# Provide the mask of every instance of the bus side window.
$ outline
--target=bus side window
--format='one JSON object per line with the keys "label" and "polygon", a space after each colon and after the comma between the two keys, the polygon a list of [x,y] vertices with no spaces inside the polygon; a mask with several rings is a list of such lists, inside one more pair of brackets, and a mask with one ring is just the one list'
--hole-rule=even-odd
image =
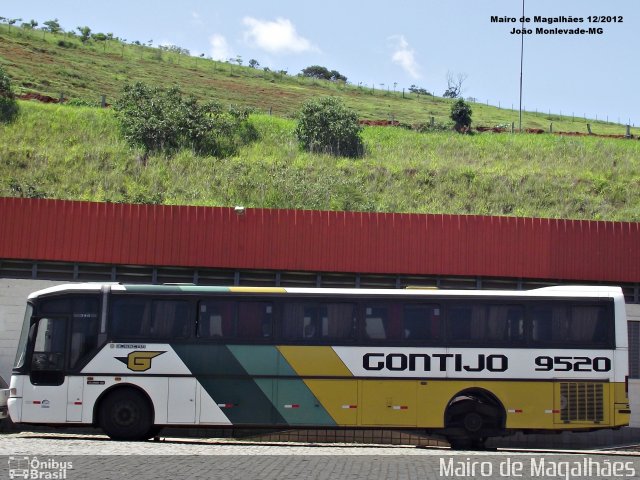
{"label": "bus side window", "polygon": [[484,334],[484,339],[490,342],[505,342],[510,341],[515,342],[522,340],[524,331],[524,312],[522,306],[512,305],[489,305],[486,320],[486,326]]}
{"label": "bus side window", "polygon": [[447,323],[449,340],[454,341],[467,341],[472,338],[471,323],[472,311],[471,307],[463,306],[455,307],[455,306],[448,309]]}
{"label": "bus side window", "polygon": [[573,306],[571,309],[571,317],[570,342],[577,345],[587,346],[590,345],[602,345],[608,343],[609,339],[609,333],[606,310],[604,307],[595,305],[587,305],[585,306]]}
{"label": "bus side window", "polygon": [[309,306],[302,303],[285,302],[283,306],[282,325],[282,334],[285,339],[292,340],[297,340],[305,338],[309,338],[315,335],[315,327],[311,318],[312,310]]}
{"label": "bus side window", "polygon": [[355,305],[347,303],[329,303],[320,305],[319,310],[319,328],[318,337],[326,339],[351,339],[354,337],[356,320]]}
{"label": "bus side window", "polygon": [[70,360],[69,365],[73,369],[87,354],[98,346],[99,323],[97,314],[88,314],[76,313],[72,316],[71,331],[71,343]]}
{"label": "bus side window", "polygon": [[570,311],[567,305],[563,304],[551,304],[547,306],[534,307],[531,311],[532,329],[532,335],[533,341],[543,345],[546,344],[550,345],[559,344],[567,345],[573,343],[573,337],[570,316]]}
{"label": "bus side window", "polygon": [[113,335],[124,338],[145,336],[149,334],[150,312],[150,300],[141,298],[114,298],[112,306],[112,313],[111,318],[112,322],[111,329]]}
{"label": "bus side window", "polygon": [[387,338],[387,333],[388,317],[387,308],[383,307],[375,307],[367,306],[365,309],[365,325],[364,334],[366,339],[377,340],[383,340]]}
{"label": "bus side window", "polygon": [[199,307],[198,332],[198,337],[205,338],[234,338],[236,333],[235,318],[235,301],[219,300],[215,300],[209,300],[200,302]]}
{"label": "bus side window", "polygon": [[292,340],[309,340],[352,339],[355,332],[356,317],[354,304],[346,303],[307,303],[285,302],[282,321],[282,334],[285,339]]}
{"label": "bus side window", "polygon": [[273,308],[271,302],[246,302],[242,301],[238,303],[238,326],[237,328],[238,338],[247,339],[258,339],[271,337],[272,331],[272,314]]}
{"label": "bus side window", "polygon": [[439,338],[440,332],[440,307],[437,305],[405,305],[404,310],[404,338],[410,340],[433,340]]}
{"label": "bus side window", "polygon": [[551,341],[552,337],[552,311],[551,307],[535,307],[531,309],[532,333],[532,339],[537,342],[542,342]]}

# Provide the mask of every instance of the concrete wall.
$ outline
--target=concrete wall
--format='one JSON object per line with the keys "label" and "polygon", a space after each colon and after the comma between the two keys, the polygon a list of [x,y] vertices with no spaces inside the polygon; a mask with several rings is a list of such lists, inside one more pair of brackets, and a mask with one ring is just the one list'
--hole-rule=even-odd
{"label": "concrete wall", "polygon": [[27,298],[29,294],[35,291],[66,282],[59,281],[37,280],[13,279],[0,278],[0,374],[8,384],[10,377],[23,320]]}

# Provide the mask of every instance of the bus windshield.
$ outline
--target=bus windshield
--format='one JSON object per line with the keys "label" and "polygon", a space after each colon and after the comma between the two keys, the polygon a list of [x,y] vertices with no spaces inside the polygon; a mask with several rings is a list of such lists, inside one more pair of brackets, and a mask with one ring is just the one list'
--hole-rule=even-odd
{"label": "bus windshield", "polygon": [[27,344],[30,326],[30,320],[33,312],[33,308],[32,304],[28,303],[27,306],[23,323],[22,329],[15,359],[14,368],[20,368],[24,366],[27,347]]}

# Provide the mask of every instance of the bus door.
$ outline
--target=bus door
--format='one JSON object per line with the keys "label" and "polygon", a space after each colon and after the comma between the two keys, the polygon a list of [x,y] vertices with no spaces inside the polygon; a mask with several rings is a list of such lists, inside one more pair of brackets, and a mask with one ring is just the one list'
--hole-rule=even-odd
{"label": "bus door", "polygon": [[32,324],[29,337],[33,347],[29,363],[29,380],[25,379],[23,397],[22,422],[28,422],[62,423],[67,421],[67,387],[65,373],[67,326],[67,316],[48,316],[34,320]]}
{"label": "bus door", "polygon": [[[80,422],[82,414],[82,395],[84,380],[81,376],[68,377],[66,373],[69,360],[67,340],[68,339],[69,317],[57,315],[39,318],[33,322],[30,333],[30,338],[33,344],[29,367],[29,380],[25,380],[23,394],[23,413],[22,422],[39,422],[54,423],[72,421]],[[76,340],[72,337],[71,344]],[[75,346],[71,345],[73,351]]]}

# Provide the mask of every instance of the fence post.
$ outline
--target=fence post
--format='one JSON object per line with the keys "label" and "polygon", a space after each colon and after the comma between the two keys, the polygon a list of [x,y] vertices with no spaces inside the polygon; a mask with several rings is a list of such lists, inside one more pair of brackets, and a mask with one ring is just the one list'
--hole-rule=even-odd
{"label": "fence post", "polygon": [[515,124],[513,121],[511,124],[511,133],[513,134],[515,130]]}
{"label": "fence post", "polygon": [[631,135],[630,126],[628,123],[626,126],[626,133],[625,137],[627,138],[631,138]]}
{"label": "fence post", "polygon": [[404,100],[405,96],[405,88],[403,88],[402,93],[402,97]]}
{"label": "fence post", "polygon": [[64,101],[64,94],[62,91],[60,94],[59,103],[63,103]]}
{"label": "fence post", "polygon": [[269,116],[272,116],[272,107],[270,107],[269,110]]}
{"label": "fence post", "polygon": [[101,108],[106,108],[106,95],[101,95]]}
{"label": "fence post", "polygon": [[588,134],[591,135],[592,133],[591,129],[591,125],[588,123],[585,125],[587,126]]}
{"label": "fence post", "polygon": [[435,119],[434,116],[431,116],[430,123],[431,127],[434,127],[435,123]]}
{"label": "fence post", "polygon": [[551,122],[549,128],[549,133],[553,133],[553,122]]}

